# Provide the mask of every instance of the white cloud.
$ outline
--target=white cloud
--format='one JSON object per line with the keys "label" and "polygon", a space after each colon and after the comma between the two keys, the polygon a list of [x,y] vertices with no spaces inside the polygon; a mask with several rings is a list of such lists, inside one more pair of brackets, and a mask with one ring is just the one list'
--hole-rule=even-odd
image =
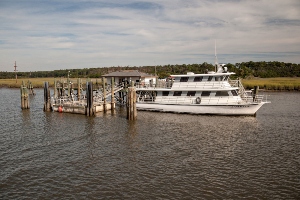
{"label": "white cloud", "polygon": [[[300,63],[300,24],[300,3],[296,0],[278,1],[257,0],[205,1],[191,0],[149,1],[143,0],[138,3],[134,1],[60,1],[54,2],[28,1],[13,2],[5,0],[0,3],[0,71],[12,71],[15,60],[28,71],[60,69],[62,65],[66,68],[81,68],[110,66],[170,64],[214,62],[214,40],[216,39],[220,62],[229,62],[233,63],[252,60],[274,60]],[[274,55],[279,55],[278,59]]]}

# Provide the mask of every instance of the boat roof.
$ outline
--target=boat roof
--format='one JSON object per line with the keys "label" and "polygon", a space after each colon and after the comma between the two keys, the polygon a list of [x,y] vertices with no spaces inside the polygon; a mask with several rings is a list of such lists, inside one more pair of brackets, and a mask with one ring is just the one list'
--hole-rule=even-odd
{"label": "boat roof", "polygon": [[190,77],[205,76],[217,76],[232,75],[236,73],[232,72],[228,72],[226,73],[215,73],[199,74],[191,74],[175,75],[169,75],[172,77]]}
{"label": "boat roof", "polygon": [[238,87],[224,88],[204,88],[200,89],[190,88],[152,88],[154,87],[150,88],[151,87],[147,88],[136,88],[136,91],[228,91],[240,89]]}

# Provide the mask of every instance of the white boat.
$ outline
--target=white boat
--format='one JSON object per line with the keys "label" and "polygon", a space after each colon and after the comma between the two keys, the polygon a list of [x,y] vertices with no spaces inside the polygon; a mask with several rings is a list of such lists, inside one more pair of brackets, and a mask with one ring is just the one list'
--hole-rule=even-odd
{"label": "white boat", "polygon": [[172,75],[172,81],[166,82],[165,87],[160,87],[156,86],[150,87],[136,87],[137,97],[137,102],[136,104],[137,110],[143,110],[180,113],[200,114],[219,115],[251,115],[255,116],[259,108],[266,103],[271,103],[263,100],[263,95],[257,95],[258,88],[246,92],[240,80],[230,80],[229,76],[236,73],[226,71],[228,70],[217,64],[217,72],[209,72],[205,74],[196,74],[189,72],[184,75]]}

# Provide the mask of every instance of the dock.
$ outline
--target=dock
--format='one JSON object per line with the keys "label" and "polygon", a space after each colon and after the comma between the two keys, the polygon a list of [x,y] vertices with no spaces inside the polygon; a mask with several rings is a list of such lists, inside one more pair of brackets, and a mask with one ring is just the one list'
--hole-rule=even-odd
{"label": "dock", "polygon": [[[127,118],[130,120],[135,120],[137,115],[136,110],[135,101],[133,101],[135,93],[135,87],[128,87],[131,85],[121,84],[115,84],[113,77],[110,83],[106,83],[106,78],[102,78],[101,82],[99,84],[98,82],[94,83],[89,80],[88,79],[84,87],[81,79],[77,79],[77,83],[72,83],[69,79],[65,80],[54,80],[54,95],[50,96],[49,82],[45,82],[44,87],[44,111],[52,111],[56,112],[65,113],[82,114],[88,116],[93,116],[99,112],[105,112],[109,110],[114,110],[117,102],[122,105],[126,105],[128,110],[128,114]],[[119,93],[119,95],[115,94]]]}

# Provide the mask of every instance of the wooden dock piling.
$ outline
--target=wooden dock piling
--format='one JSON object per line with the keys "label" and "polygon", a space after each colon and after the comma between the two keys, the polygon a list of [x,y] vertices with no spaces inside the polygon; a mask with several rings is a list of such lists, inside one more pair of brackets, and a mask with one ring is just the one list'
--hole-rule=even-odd
{"label": "wooden dock piling", "polygon": [[56,79],[54,79],[54,98],[57,98],[58,96],[57,83]]}
{"label": "wooden dock piling", "polygon": [[111,80],[111,110],[113,111],[115,109],[114,94],[114,77],[112,77]]}
{"label": "wooden dock piling", "polygon": [[253,103],[255,101],[258,94],[259,86],[254,86],[253,95]]}
{"label": "wooden dock piling", "polygon": [[87,84],[86,94],[87,100],[86,115],[88,116],[92,116],[94,115],[93,102],[93,87],[92,82],[87,82],[86,86]]}
{"label": "wooden dock piling", "polygon": [[81,80],[79,77],[77,80],[77,98],[80,99],[81,95]]}
{"label": "wooden dock piling", "polygon": [[67,87],[68,91],[67,95],[70,96],[71,94],[71,86],[69,76],[68,74],[67,83]]}
{"label": "wooden dock piling", "polygon": [[105,86],[106,82],[104,76],[102,79],[103,94],[103,111],[106,112],[107,111],[106,102],[106,87]]}
{"label": "wooden dock piling", "polygon": [[32,83],[28,80],[27,87],[27,88],[29,91],[29,95],[35,95],[35,94]]}
{"label": "wooden dock piling", "polygon": [[28,90],[25,84],[24,85],[24,81],[23,80],[21,87],[20,86],[21,98],[21,109],[28,109],[30,108],[29,104],[28,91]]}
{"label": "wooden dock piling", "polygon": [[133,87],[128,87],[127,100],[127,119],[130,120],[136,120],[137,116],[136,101],[136,91],[135,87],[131,86]]}
{"label": "wooden dock piling", "polygon": [[49,86],[49,82],[44,82],[44,109],[42,110],[47,111],[51,111],[51,104],[50,99],[51,99]]}

